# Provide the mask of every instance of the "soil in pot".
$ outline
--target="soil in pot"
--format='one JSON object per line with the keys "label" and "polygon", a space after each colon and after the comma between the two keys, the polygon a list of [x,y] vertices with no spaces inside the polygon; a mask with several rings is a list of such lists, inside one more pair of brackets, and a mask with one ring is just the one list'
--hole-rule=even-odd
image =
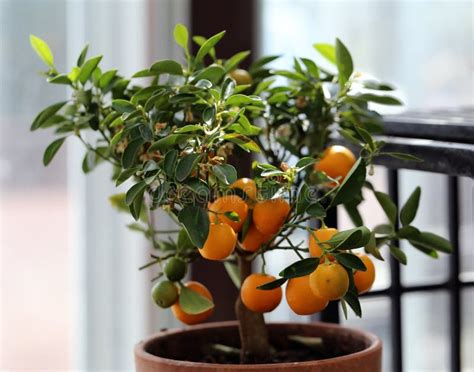
{"label": "soil in pot", "polygon": [[[290,363],[323,360],[353,354],[374,346],[375,337],[371,338],[367,334],[339,327],[323,324],[319,327],[303,324],[269,324],[268,327],[271,344],[274,349],[273,355],[267,360],[255,361],[255,363]],[[240,344],[237,326],[234,322],[226,322],[217,327],[193,327],[184,332],[165,332],[165,336],[155,338],[146,342],[144,346],[146,352],[158,357],[180,361],[203,363],[232,364],[239,364],[239,350]],[[379,340],[377,340],[378,347],[380,348]]]}

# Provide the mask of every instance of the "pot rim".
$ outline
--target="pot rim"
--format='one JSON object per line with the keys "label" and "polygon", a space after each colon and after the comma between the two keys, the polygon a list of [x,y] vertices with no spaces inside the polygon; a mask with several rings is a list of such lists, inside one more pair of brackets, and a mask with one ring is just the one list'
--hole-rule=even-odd
{"label": "pot rim", "polygon": [[332,358],[310,361],[295,362],[275,363],[253,364],[225,364],[185,361],[160,357],[147,352],[146,349],[149,343],[156,339],[192,330],[197,331],[205,329],[238,326],[238,321],[224,321],[222,322],[214,322],[182,328],[175,328],[166,330],[152,335],[143,340],[136,345],[134,351],[137,358],[144,359],[153,362],[157,362],[164,363],[178,367],[222,367],[246,370],[276,367],[274,366],[289,367],[296,365],[303,366],[314,366],[316,362],[318,366],[323,366],[333,364],[338,361],[342,361],[356,357],[362,357],[366,355],[378,352],[382,347],[382,343],[379,337],[371,333],[362,330],[330,323],[316,322],[300,323],[302,322],[271,322],[266,324],[269,326],[292,326],[296,325],[303,326],[315,326],[322,328],[334,330],[344,329],[349,331],[355,335],[366,339],[371,343],[366,349],[342,356]]}

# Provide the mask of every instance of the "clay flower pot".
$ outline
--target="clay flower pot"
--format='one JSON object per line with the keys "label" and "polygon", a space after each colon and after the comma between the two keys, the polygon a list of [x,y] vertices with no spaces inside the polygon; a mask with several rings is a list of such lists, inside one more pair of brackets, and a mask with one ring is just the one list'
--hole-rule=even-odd
{"label": "clay flower pot", "polygon": [[323,340],[324,354],[337,356],[324,359],[316,360],[318,352],[315,352],[315,360],[299,362],[289,362],[265,364],[229,364],[207,363],[202,357],[207,353],[201,349],[204,345],[215,344],[221,344],[233,347],[239,347],[239,341],[237,323],[232,321],[193,326],[185,329],[167,330],[150,337],[137,345],[135,349],[136,372],[163,372],[252,371],[266,372],[285,371],[352,372],[381,372],[381,364],[382,348],[381,341],[374,335],[362,331],[331,324],[321,323],[271,323],[267,325],[272,345],[281,350],[286,350],[290,342],[287,336],[294,335],[309,337],[321,337]]}

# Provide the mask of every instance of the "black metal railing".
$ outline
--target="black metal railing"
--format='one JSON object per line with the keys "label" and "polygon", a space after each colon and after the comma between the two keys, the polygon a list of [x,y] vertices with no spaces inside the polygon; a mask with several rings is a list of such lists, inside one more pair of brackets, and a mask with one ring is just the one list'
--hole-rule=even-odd
{"label": "black metal railing", "polygon": [[[459,232],[460,222],[460,199],[458,177],[463,176],[474,178],[474,108],[443,111],[410,113],[386,118],[383,139],[387,143],[383,150],[391,152],[406,152],[422,158],[424,162],[410,162],[387,157],[379,158],[376,163],[388,167],[388,192],[398,207],[399,187],[399,169],[411,169],[445,174],[449,176],[447,184],[449,238],[455,251],[449,257],[449,279],[442,283],[419,285],[402,285],[399,262],[391,257],[390,261],[390,271],[391,285],[385,289],[372,291],[363,296],[390,298],[391,305],[392,371],[403,372],[403,359],[402,326],[403,317],[402,306],[402,297],[405,293],[438,291],[443,290],[449,292],[450,314],[450,364],[452,372],[461,371],[461,289],[474,285],[474,281],[460,281],[460,274]],[[336,303],[326,309],[320,318],[324,321],[339,322],[339,311]],[[332,225],[337,227],[337,214],[330,216]]]}

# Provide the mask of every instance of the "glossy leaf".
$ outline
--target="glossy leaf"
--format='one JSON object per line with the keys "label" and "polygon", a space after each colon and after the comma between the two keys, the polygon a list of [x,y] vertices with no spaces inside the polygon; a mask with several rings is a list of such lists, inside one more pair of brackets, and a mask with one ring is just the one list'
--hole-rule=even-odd
{"label": "glossy leaf", "polygon": [[43,162],[44,166],[47,166],[52,160],[64,142],[66,138],[67,137],[63,137],[52,142],[46,149],[43,156]]}
{"label": "glossy leaf", "polygon": [[189,176],[196,166],[201,156],[200,154],[189,154],[183,158],[178,161],[175,172],[175,177],[178,182],[181,182],[188,178]]}
{"label": "glossy leaf", "polygon": [[374,94],[366,93],[355,96],[359,99],[370,102],[387,105],[403,105],[403,103],[398,99],[394,97],[390,96],[383,96]]}
{"label": "glossy leaf", "polygon": [[81,67],[83,64],[86,58],[89,46],[89,44],[86,44],[83,48],[77,60],[77,67]]}
{"label": "glossy leaf", "polygon": [[140,148],[143,144],[143,141],[141,137],[130,142],[123,152],[121,162],[122,160],[122,165],[124,169],[130,168],[134,165],[138,152]]}
{"label": "glossy leaf", "polygon": [[239,289],[241,285],[239,268],[236,264],[231,262],[225,261],[224,266],[230,278],[237,289]]}
{"label": "glossy leaf", "polygon": [[272,281],[259,286],[257,288],[261,290],[270,290],[281,287],[288,279],[286,278],[279,278]]}
{"label": "glossy leaf", "polygon": [[176,42],[176,43],[184,49],[186,54],[190,53],[189,52],[188,47],[188,40],[189,36],[187,28],[183,24],[179,23],[175,26],[173,34]]}
{"label": "glossy leaf", "polygon": [[374,193],[377,200],[381,206],[392,225],[396,225],[395,224],[397,220],[397,208],[395,204],[391,199],[390,196],[384,193],[379,191],[375,191]]}
{"label": "glossy leaf", "polygon": [[280,276],[287,279],[304,276],[309,274],[313,272],[317,267],[320,261],[319,257],[312,257],[310,258],[306,258],[296,262],[287,267],[279,273]]}
{"label": "glossy leaf", "polygon": [[160,74],[165,73],[172,75],[181,75],[183,74],[182,67],[179,63],[173,60],[161,60],[156,62],[151,66],[150,71],[156,74]]}
{"label": "glossy leaf", "polygon": [[212,168],[212,171],[217,178],[223,183],[226,185],[230,185],[231,184],[237,180],[237,172],[235,168],[231,165],[229,164],[222,164],[218,165],[214,165]]}
{"label": "glossy leaf", "polygon": [[389,247],[391,255],[401,263],[401,264],[406,265],[407,263],[407,258],[405,253],[399,248],[392,244],[390,244]]}
{"label": "glossy leaf", "polygon": [[83,84],[85,84],[99,64],[103,56],[99,55],[88,60],[83,64],[81,68],[78,76],[78,80]]}
{"label": "glossy leaf", "polygon": [[195,291],[183,286],[180,293],[179,298],[179,303],[181,310],[187,314],[199,314],[213,308],[214,304],[207,298]]}
{"label": "glossy leaf", "polygon": [[335,51],[336,63],[338,69],[339,75],[339,83],[342,88],[349,79],[353,72],[353,65],[352,58],[348,50],[344,44],[337,38],[336,41]]}
{"label": "glossy leaf", "polygon": [[421,188],[417,187],[412,193],[403,206],[400,212],[400,220],[403,226],[409,225],[414,219],[418,210],[421,193]]}
{"label": "glossy leaf", "polygon": [[333,206],[340,204],[346,203],[350,201],[359,193],[361,189],[364,184],[366,177],[366,167],[365,162],[363,158],[359,158],[354,165],[340,186],[330,205]]}
{"label": "glossy leaf", "polygon": [[138,196],[143,195],[144,192],[147,186],[147,184],[143,181],[140,182],[134,185],[127,191],[125,201],[126,205],[130,206],[135,200]]}
{"label": "glossy leaf", "polygon": [[32,131],[36,130],[42,127],[46,122],[49,119],[59,111],[67,102],[68,101],[64,101],[52,105],[46,108],[37,115],[32,124],[30,128],[31,132]]}
{"label": "glossy leaf", "polygon": [[422,232],[415,237],[411,237],[408,239],[410,243],[415,244],[418,246],[423,247],[427,249],[434,249],[434,250],[446,253],[453,253],[453,248],[450,242],[446,239],[430,232]]}
{"label": "glossy leaf", "polygon": [[335,257],[338,262],[344,266],[348,268],[353,269],[360,271],[367,271],[367,269],[365,265],[361,259],[356,255],[351,253],[337,253],[339,254],[334,254]]}
{"label": "glossy leaf", "polygon": [[179,213],[178,218],[181,223],[186,230],[193,244],[199,248],[202,248],[207,238],[209,231],[209,219],[207,211],[203,208],[198,206],[189,205],[184,207]]}
{"label": "glossy leaf", "polygon": [[30,35],[30,43],[32,47],[45,64],[52,68],[54,68],[54,57],[49,46],[48,45],[45,41],[34,35]]}
{"label": "glossy leaf", "polygon": [[319,44],[314,44],[313,47],[324,57],[330,62],[334,64],[336,64],[336,51],[333,45],[324,43],[317,43]]}
{"label": "glossy leaf", "polygon": [[195,58],[195,61],[199,63],[222,38],[225,34],[225,30],[211,37],[204,42],[198,51]]}

